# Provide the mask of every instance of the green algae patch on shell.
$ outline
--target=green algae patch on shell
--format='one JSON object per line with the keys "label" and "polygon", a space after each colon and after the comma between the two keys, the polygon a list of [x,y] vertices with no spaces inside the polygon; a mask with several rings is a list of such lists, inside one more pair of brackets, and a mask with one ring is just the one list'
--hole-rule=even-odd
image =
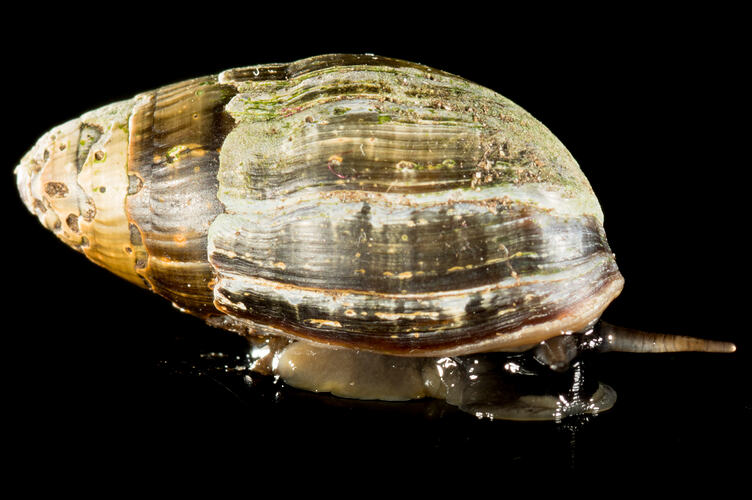
{"label": "green algae patch on shell", "polygon": [[[589,184],[569,152],[548,129],[520,107],[497,93],[458,77],[417,65],[404,65],[392,59],[361,57],[350,66],[327,55],[328,66],[322,66],[317,57],[287,65],[273,65],[272,74],[261,66],[220,74],[220,82],[236,86],[238,93],[227,105],[226,110],[238,123],[267,124],[263,133],[249,135],[239,130],[233,132],[223,150],[263,151],[273,159],[275,151],[290,151],[296,144],[310,147],[312,136],[338,144],[332,151],[342,158],[340,176],[349,178],[350,186],[341,185],[339,189],[348,189],[355,181],[365,190],[418,193],[440,185],[442,191],[449,187],[472,190],[502,187],[510,197],[520,190],[523,201],[594,216],[602,222],[602,212]],[[401,162],[416,164],[415,177],[396,182],[390,175],[379,176],[379,167],[391,168]],[[239,178],[254,174],[248,163],[225,162],[220,175],[234,171]],[[428,175],[428,166],[450,164],[457,166],[447,175]],[[327,164],[329,157],[314,158],[309,150],[307,161]],[[244,136],[234,148],[232,135]],[[253,80],[256,73],[265,79]],[[232,203],[232,195],[222,201]],[[391,181],[384,185],[384,176]],[[225,176],[225,183],[233,183]]]}

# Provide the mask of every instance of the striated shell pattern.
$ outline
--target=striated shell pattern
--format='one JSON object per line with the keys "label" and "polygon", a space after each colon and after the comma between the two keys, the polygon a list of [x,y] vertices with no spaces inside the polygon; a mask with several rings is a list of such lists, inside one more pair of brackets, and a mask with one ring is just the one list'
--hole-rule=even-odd
{"label": "striated shell pattern", "polygon": [[161,294],[183,310],[207,319],[211,324],[252,334],[275,335],[396,355],[431,356],[520,349],[564,332],[581,330],[596,319],[621,289],[623,282],[605,237],[602,212],[589,184],[567,149],[537,120],[503,96],[456,76],[413,63],[369,55],[323,55],[291,63],[245,67],[164,87],[93,111],[53,129],[24,157],[16,171],[19,190],[27,207],[64,242],[125,279]]}

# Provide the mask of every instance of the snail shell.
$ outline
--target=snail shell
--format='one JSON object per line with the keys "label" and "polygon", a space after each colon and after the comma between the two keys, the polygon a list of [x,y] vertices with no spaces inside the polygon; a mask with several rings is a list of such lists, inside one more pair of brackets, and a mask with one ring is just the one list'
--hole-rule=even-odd
{"label": "snail shell", "polygon": [[505,97],[461,78],[419,64],[368,55],[324,55],[293,62],[240,68],[167,86],[91,112],[51,130],[38,141],[16,169],[18,187],[25,205],[61,240],[119,276],[166,297],[178,307],[217,326],[271,338],[306,341],[303,346],[346,348],[382,357],[438,358],[496,351],[520,351],[562,334],[587,330],[622,289],[623,281],[603,231],[603,214],[589,184],[569,152],[541,123]]}

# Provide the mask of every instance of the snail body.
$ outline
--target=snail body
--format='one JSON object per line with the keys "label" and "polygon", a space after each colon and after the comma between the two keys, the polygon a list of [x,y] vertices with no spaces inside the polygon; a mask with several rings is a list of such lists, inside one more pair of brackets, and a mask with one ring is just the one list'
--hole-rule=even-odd
{"label": "snail body", "polygon": [[[609,344],[595,326],[602,313],[624,286],[603,229],[603,214],[589,183],[566,148],[535,118],[501,95],[456,76],[413,63],[369,55],[325,55],[288,63],[240,68],[175,84],[90,112],[44,134],[16,168],[18,189],[27,207],[64,242],[121,277],[164,296],[182,310],[205,319],[209,324],[245,334],[252,341],[256,371],[279,375],[293,386],[355,398],[401,400],[430,396],[443,398],[467,410],[501,418],[554,418],[562,412],[559,398],[502,397],[503,403],[488,402],[488,390],[475,390],[479,365],[491,369],[500,363],[495,353],[508,353],[502,372],[526,372],[516,357],[528,351],[545,367],[570,370],[579,351]],[[574,406],[572,412],[600,412],[614,404],[613,390],[602,385]]]}

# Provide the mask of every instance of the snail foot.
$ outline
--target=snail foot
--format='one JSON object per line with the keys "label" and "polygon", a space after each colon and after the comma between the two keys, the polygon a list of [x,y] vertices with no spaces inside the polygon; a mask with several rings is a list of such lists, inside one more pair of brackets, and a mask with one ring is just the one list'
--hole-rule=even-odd
{"label": "snail foot", "polygon": [[542,364],[535,352],[521,353],[494,353],[442,358],[402,357],[348,349],[337,349],[301,341],[289,343],[285,341],[274,345],[266,344],[263,370],[256,370],[279,377],[287,384],[298,389],[326,393],[345,398],[367,400],[398,401],[426,398],[442,399],[466,412],[481,418],[512,420],[539,420],[558,421],[574,415],[595,414],[611,409],[617,396],[611,387],[585,378],[583,361],[576,358],[565,366],[553,371],[548,364]]}

